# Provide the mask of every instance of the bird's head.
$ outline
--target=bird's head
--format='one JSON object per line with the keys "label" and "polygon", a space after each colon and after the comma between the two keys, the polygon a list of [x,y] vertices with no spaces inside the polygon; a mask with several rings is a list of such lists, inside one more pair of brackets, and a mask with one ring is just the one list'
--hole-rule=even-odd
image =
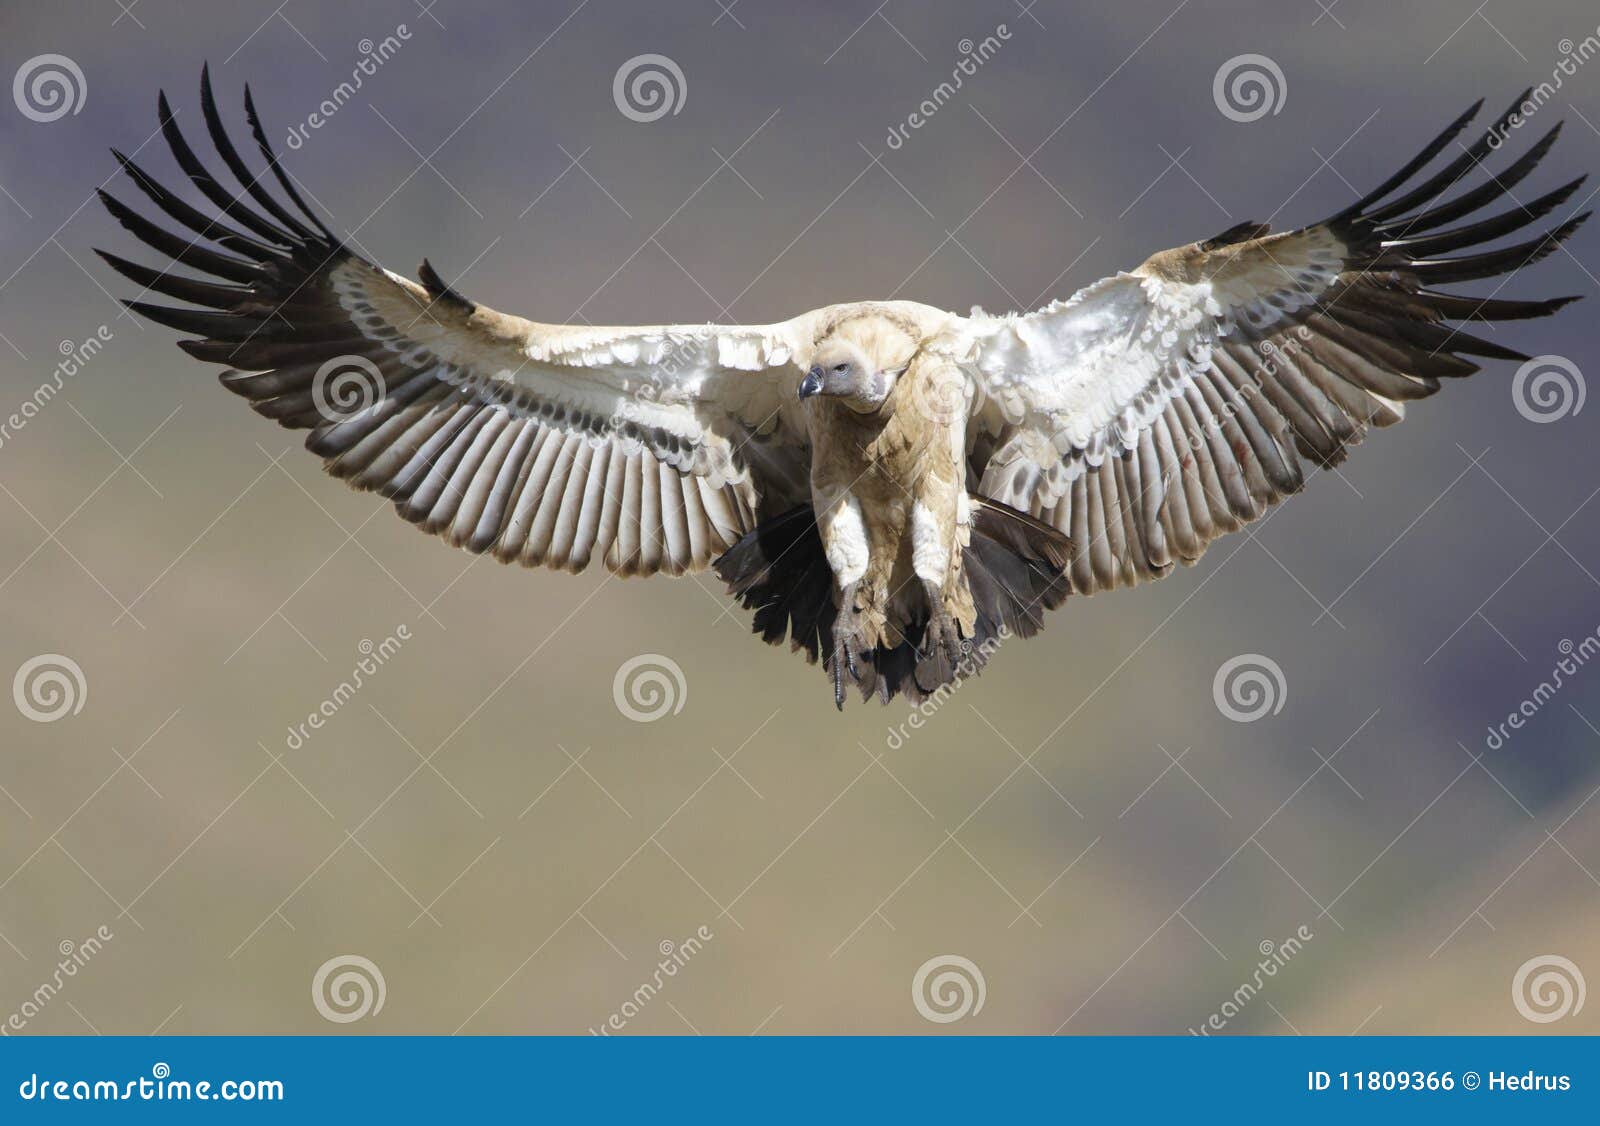
{"label": "bird's head", "polygon": [[811,356],[811,364],[797,390],[801,401],[817,396],[833,397],[858,413],[873,413],[882,407],[916,352],[919,342],[915,334],[897,320],[881,314],[872,313],[858,316],[832,326],[819,338]]}

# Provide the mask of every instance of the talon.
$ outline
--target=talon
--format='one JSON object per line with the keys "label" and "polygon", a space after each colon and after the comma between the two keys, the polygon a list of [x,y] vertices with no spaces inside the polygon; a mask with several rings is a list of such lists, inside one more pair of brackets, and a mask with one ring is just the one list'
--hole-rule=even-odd
{"label": "talon", "polygon": [[967,655],[968,649],[960,638],[959,629],[952,618],[949,622],[948,634],[946,642],[948,658],[952,664],[958,666]]}

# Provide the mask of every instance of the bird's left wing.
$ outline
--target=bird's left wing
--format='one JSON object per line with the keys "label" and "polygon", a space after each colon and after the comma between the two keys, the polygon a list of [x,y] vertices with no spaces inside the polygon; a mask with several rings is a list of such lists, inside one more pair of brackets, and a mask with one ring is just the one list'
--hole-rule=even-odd
{"label": "bird's left wing", "polygon": [[1242,224],[1212,239],[1156,254],[1133,272],[1116,275],[1029,315],[972,316],[940,345],[975,377],[973,469],[978,493],[1039,517],[1069,535],[1073,543],[1072,586],[1082,594],[1131,584],[1196,560],[1212,540],[1249,522],[1304,484],[1302,458],[1317,467],[1338,464],[1369,428],[1401,421],[1405,401],[1434,394],[1441,380],[1479,370],[1466,356],[1527,359],[1521,352],[1465,333],[1446,322],[1515,319],[1549,314],[1572,298],[1530,302],[1438,292],[1434,285],[1505,275],[1552,252],[1587,216],[1576,216],[1531,240],[1491,250],[1451,256],[1534,223],[1569,198],[1582,179],[1482,220],[1449,225],[1510,192],[1548,150],[1559,126],[1481,186],[1454,194],[1459,181],[1505,140],[1512,114],[1418,185],[1408,185],[1471,121],[1476,105],[1378,189],[1328,221],[1270,236],[1262,224]]}
{"label": "bird's left wing", "polygon": [[[221,123],[207,77],[202,78],[202,111],[215,149],[244,190],[230,192],[206,169],[182,135],[163,94],[158,103],[162,131],[181,170],[219,214],[207,214],[163,187],[134,162],[116,154],[128,176],[161,212],[197,237],[170,233],[104,191],[100,198],[123,227],[172,261],[159,271],[101,251],[108,264],[148,292],[174,298],[190,307],[127,302],[141,316],[198,336],[179,345],[197,359],[227,365],[222,382],[280,425],[310,430],[306,443],[334,476],[393,498],[400,515],[457,545],[527,564],[579,570],[596,558],[622,574],[700,569],[756,525],[760,513],[804,496],[808,451],[794,402],[795,354],[810,344],[810,315],[772,326],[679,325],[620,328],[546,325],[495,312],[460,295],[423,262],[420,284],[385,270],[352,251],[309,210],[268,145],[247,90],[246,113],[258,146],[288,203],[271,193],[237,153]],[[175,266],[210,277],[185,277]]]}

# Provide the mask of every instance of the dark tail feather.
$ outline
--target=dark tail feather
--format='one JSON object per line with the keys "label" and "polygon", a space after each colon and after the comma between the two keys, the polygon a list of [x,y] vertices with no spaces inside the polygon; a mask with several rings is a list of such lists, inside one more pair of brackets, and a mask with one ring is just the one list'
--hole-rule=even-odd
{"label": "dark tail feather", "polygon": [[973,496],[973,536],[965,558],[968,579],[978,611],[978,643],[1001,636],[1000,629],[1021,637],[1030,637],[1042,628],[1045,611],[1057,608],[1071,591],[1067,570],[1071,557],[1071,542],[1062,532],[1005,504]]}
{"label": "dark tail feather", "polygon": [[[936,677],[928,674],[936,666],[918,656],[924,622],[911,622],[906,641],[894,647],[880,647],[855,680],[864,697],[875,695],[886,704],[901,692],[914,703],[982,669],[995,649],[1010,637],[1029,637],[1042,628],[1045,611],[1059,606],[1071,591],[1066,571],[1070,558],[1070,542],[1059,531],[1007,506],[974,495],[971,545],[964,552],[964,568],[977,612],[974,634],[961,662],[938,665]],[[811,662],[831,666],[833,624],[835,619],[834,582],[810,506],[801,506],[762,522],[715,561],[714,568],[743,606],[754,611],[753,631],[770,644],[781,644],[786,639]]]}
{"label": "dark tail feather", "polygon": [[754,610],[753,631],[770,644],[780,644],[789,637],[795,650],[803,650],[811,664],[831,649],[831,634],[836,612],[832,592],[832,577],[810,506],[800,506],[762,522],[714,561],[714,569],[745,608]]}

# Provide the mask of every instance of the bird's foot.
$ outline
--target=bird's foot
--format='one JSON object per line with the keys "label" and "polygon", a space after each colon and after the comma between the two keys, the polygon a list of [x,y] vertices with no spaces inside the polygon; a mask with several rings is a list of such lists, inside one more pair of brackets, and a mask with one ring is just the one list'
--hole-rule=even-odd
{"label": "bird's foot", "polygon": [[924,659],[936,656],[941,658],[953,667],[959,664],[970,650],[971,642],[963,639],[960,624],[946,603],[941,591],[931,583],[924,583],[924,589],[929,608],[929,614],[918,656]]}
{"label": "bird's foot", "polygon": [[928,616],[917,652],[916,678],[922,689],[930,692],[955,678],[962,662],[970,652],[971,642],[963,639],[960,625],[946,603],[940,590],[931,584],[925,584],[928,606]]}
{"label": "bird's foot", "polygon": [[867,639],[866,616],[857,603],[856,590],[853,586],[841,591],[840,603],[833,629],[834,648],[830,668],[836,707],[842,711],[848,682],[863,683],[863,676],[871,667],[871,645]]}

